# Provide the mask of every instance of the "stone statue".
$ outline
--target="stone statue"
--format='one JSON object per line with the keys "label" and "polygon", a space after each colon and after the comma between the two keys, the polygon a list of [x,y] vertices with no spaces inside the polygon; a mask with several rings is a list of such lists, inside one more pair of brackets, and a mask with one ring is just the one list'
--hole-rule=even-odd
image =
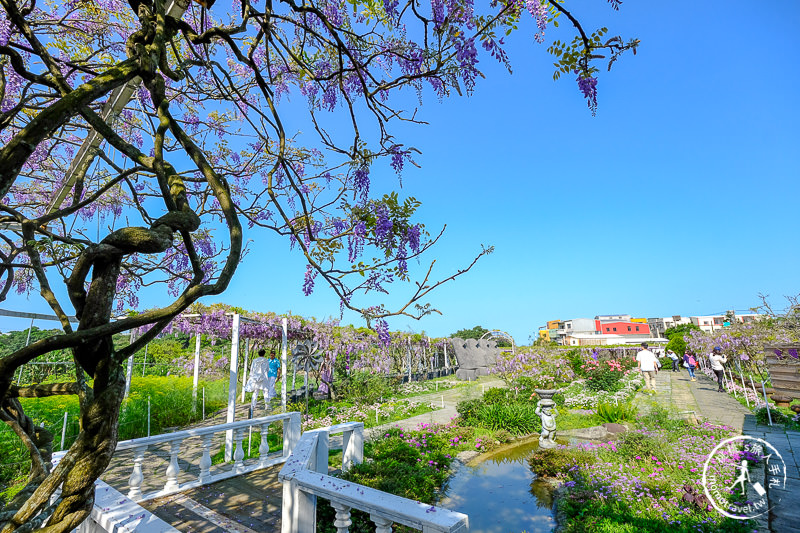
{"label": "stone statue", "polygon": [[459,367],[456,373],[456,377],[461,380],[475,380],[478,376],[488,375],[488,369],[495,364],[498,350],[495,342],[485,340],[452,338],[451,340]]}
{"label": "stone statue", "polygon": [[534,413],[541,417],[542,427],[539,439],[539,444],[541,448],[553,448],[557,445],[555,441],[556,433],[556,417],[558,414],[554,401],[549,399],[541,399],[538,403]]}

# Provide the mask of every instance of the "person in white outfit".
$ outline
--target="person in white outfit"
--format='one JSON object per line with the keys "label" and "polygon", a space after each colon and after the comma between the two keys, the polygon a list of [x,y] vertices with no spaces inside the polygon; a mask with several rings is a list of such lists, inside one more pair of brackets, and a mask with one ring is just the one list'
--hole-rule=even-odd
{"label": "person in white outfit", "polygon": [[654,353],[649,350],[647,343],[641,343],[642,349],[637,353],[636,358],[637,364],[639,369],[642,373],[645,381],[645,389],[655,393],[655,378],[659,365],[658,360]]}
{"label": "person in white outfit", "polygon": [[723,381],[724,377],[724,369],[723,364],[727,362],[727,357],[723,354],[720,346],[714,346],[712,353],[708,356],[711,364],[711,368],[714,372],[718,380],[718,386],[719,384],[718,392],[725,392]]}
{"label": "person in white outfit", "polygon": [[263,394],[265,406],[267,410],[270,397],[269,393],[268,372],[269,365],[268,361],[264,356],[266,351],[261,349],[257,358],[253,360],[250,371],[250,375],[248,380],[244,387],[245,392],[252,392],[251,405],[251,410],[255,412],[256,403],[260,392]]}

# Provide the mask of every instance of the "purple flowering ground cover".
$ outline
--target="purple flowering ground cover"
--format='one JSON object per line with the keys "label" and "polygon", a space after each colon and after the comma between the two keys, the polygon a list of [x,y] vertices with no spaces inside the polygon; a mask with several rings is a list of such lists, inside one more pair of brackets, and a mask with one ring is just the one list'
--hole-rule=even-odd
{"label": "purple flowering ground cover", "polygon": [[[618,440],[596,444],[583,444],[574,448],[561,447],[556,450],[539,450],[530,459],[531,468],[540,475],[552,476],[564,481],[557,501],[557,510],[562,533],[594,532],[599,533],[630,533],[646,531],[694,532],[753,532],[753,523],[725,518],[705,502],[699,505],[687,500],[687,492],[702,493],[701,476],[704,463],[710,451],[722,440],[736,434],[732,428],[705,423],[698,426],[692,426],[682,421],[671,420],[663,409],[655,408],[649,415],[639,417],[637,426]],[[739,460],[738,455],[735,451],[729,458],[730,464]],[[723,462],[718,468],[729,470]]]}

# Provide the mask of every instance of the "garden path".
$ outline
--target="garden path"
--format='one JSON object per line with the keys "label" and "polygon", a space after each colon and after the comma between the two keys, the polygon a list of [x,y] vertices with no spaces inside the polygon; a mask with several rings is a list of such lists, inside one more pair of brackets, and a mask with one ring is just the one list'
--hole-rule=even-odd
{"label": "garden path", "polygon": [[[777,450],[786,465],[786,482],[784,486],[772,487],[766,478],[761,481],[763,486],[767,488],[767,496],[771,511],[769,515],[769,528],[774,533],[791,533],[800,532],[800,432],[787,430],[782,426],[756,425],[755,416],[747,416],[743,430],[744,434],[765,440]],[[767,477],[765,472],[762,477]]]}
{"label": "garden path", "polygon": [[678,408],[679,412],[693,411],[697,417],[735,428],[738,432],[742,432],[745,417],[752,412],[742,405],[735,399],[727,394],[717,393],[717,383],[700,372],[696,373],[697,381],[691,382],[687,371],[674,372],[663,370],[657,374],[656,385],[656,400],[668,406],[670,401]]}
{"label": "garden path", "polygon": [[447,390],[413,397],[408,400],[418,403],[428,403],[440,406],[439,409],[409,418],[373,427],[366,430],[366,438],[370,439],[382,434],[388,429],[396,427],[406,430],[416,429],[423,424],[450,424],[453,418],[458,416],[456,407],[459,402],[470,399],[482,397],[484,390],[495,387],[506,387],[505,382],[493,376],[484,376],[471,385],[462,386]]}

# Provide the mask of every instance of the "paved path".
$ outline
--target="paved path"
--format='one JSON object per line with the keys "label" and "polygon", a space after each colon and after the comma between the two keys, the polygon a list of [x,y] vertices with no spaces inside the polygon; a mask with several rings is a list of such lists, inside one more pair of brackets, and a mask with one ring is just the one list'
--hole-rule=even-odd
{"label": "paved path", "polygon": [[[752,412],[728,395],[717,392],[718,387],[715,381],[700,373],[696,373],[697,381],[692,382],[684,369],[679,372],[673,372],[669,370],[663,370],[656,376],[656,391],[655,400],[666,406],[672,405],[688,419],[692,411],[696,417],[735,428],[737,432],[741,432],[746,416]],[[648,398],[640,393],[636,399]]]}

